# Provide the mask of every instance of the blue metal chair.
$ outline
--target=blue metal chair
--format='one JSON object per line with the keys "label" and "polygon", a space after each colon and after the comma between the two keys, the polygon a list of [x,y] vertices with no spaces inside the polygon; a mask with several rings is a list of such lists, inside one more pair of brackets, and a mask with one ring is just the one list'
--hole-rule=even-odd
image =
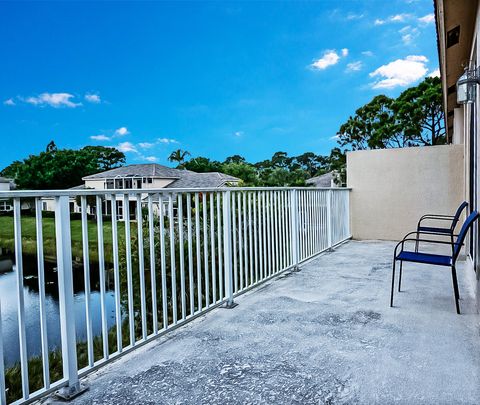
{"label": "blue metal chair", "polygon": [[[395,277],[395,270],[396,262],[400,260],[400,266],[398,292],[401,288],[402,266],[404,262],[410,262],[426,264],[449,267],[451,268],[456,308],[457,314],[460,314],[459,301],[459,295],[456,271],[456,262],[467,234],[474,222],[480,217],[478,211],[473,211],[465,221],[459,233],[455,242],[452,242],[414,238],[408,238],[408,236],[417,233],[417,230],[406,235],[404,239],[395,246],[392,274],[391,294],[390,307],[393,307],[393,301]],[[452,250],[451,255],[443,255],[418,252],[417,246],[419,242],[426,242],[436,244],[450,245]],[[416,246],[415,251],[409,251],[404,249],[405,242],[415,242]],[[400,246],[400,252],[397,252]]]}
{"label": "blue metal chair", "polygon": [[[422,216],[418,222],[417,227],[417,240],[420,233],[450,236],[453,244],[454,231],[457,224],[464,209],[468,208],[468,204],[465,200],[458,208],[454,216],[447,215],[427,214]],[[444,227],[440,226],[424,225],[421,224],[426,221],[445,221],[450,222]]]}

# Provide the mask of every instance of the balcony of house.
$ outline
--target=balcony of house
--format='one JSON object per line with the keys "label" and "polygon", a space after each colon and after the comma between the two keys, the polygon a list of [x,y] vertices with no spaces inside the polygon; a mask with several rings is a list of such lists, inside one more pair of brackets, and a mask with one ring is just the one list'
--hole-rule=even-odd
{"label": "balcony of house", "polygon": [[[414,264],[404,265],[403,291],[397,294],[394,309],[389,307],[393,242],[351,241],[350,188],[217,188],[195,189],[22,191],[2,193],[13,204],[13,214],[1,217],[0,239],[14,267],[0,278],[0,398],[2,403],[26,403],[52,395],[82,403],[392,403],[448,403],[460,398],[466,403],[477,403],[480,388],[471,382],[479,375],[480,342],[472,276],[462,264],[458,266],[462,316],[456,315],[450,274],[443,269]],[[134,201],[123,206],[127,219],[134,210],[135,220],[121,222],[115,214],[121,201]],[[55,217],[42,210],[43,197],[55,198]],[[70,199],[78,199],[81,213],[71,213]],[[94,217],[86,214],[89,203],[96,206]],[[32,210],[21,209],[25,200],[31,201]]]}

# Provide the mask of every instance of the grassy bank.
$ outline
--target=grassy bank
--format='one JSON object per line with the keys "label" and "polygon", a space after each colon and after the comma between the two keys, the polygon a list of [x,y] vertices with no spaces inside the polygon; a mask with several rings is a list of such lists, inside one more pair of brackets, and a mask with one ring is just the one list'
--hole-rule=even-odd
{"label": "grassy bank", "polygon": [[[22,217],[21,221],[23,253],[34,255],[37,253],[36,242],[36,226],[34,217]],[[56,253],[55,226],[54,218],[43,218],[43,228],[44,252],[45,256],[50,256],[54,257]],[[12,217],[5,216],[0,218],[0,247],[14,250],[14,226]],[[71,219],[72,254],[75,257],[83,258],[81,220],[75,219]],[[89,253],[92,261],[98,261],[98,250],[97,225],[95,220],[88,220],[88,226]],[[110,221],[104,221],[103,225],[105,257],[107,261],[111,261],[112,255],[112,227]],[[124,222],[118,222],[118,232],[121,237],[124,233]]]}

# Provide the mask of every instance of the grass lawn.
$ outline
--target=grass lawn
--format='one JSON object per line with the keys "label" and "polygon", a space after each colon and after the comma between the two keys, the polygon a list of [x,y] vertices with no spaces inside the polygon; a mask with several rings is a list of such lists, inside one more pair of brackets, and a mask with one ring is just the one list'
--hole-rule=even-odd
{"label": "grass lawn", "polygon": [[[28,217],[24,216],[21,221],[23,253],[35,255],[37,251],[36,246],[36,226],[34,217]],[[55,225],[54,218],[43,218],[43,228],[44,252],[45,256],[56,256]],[[0,219],[0,247],[14,250],[14,232],[13,217],[2,216]],[[71,219],[72,252],[74,257],[83,257],[81,220],[75,219]],[[88,235],[90,259],[94,261],[98,261],[97,225],[95,220],[88,220]],[[112,227],[110,221],[104,221],[104,243],[105,257],[107,261],[112,261]],[[118,222],[118,231],[120,238],[124,233],[124,222]]]}

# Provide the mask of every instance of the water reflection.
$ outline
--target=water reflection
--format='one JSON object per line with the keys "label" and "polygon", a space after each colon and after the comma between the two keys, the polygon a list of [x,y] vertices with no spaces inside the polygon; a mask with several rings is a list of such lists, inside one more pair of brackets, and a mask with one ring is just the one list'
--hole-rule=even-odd
{"label": "water reflection", "polygon": [[[7,366],[19,361],[20,357],[18,331],[17,282],[17,272],[12,270],[5,272],[0,272],[0,297],[2,308],[2,320],[4,351],[5,361]],[[40,315],[36,257],[24,257],[24,289],[26,333],[28,357],[41,354]],[[45,303],[47,318],[48,344],[50,351],[61,346],[57,274],[54,262],[45,261],[45,286],[46,298]],[[77,264],[74,268],[74,306],[77,341],[86,340],[86,324],[83,267]],[[98,267],[93,265],[90,272],[91,276],[91,300],[93,332],[95,336],[101,334],[101,318]],[[112,290],[112,284],[107,271],[107,288],[106,301],[108,328],[115,324],[115,311],[114,296]],[[1,263],[5,268],[9,259],[13,264],[13,255],[4,253],[0,258]]]}

